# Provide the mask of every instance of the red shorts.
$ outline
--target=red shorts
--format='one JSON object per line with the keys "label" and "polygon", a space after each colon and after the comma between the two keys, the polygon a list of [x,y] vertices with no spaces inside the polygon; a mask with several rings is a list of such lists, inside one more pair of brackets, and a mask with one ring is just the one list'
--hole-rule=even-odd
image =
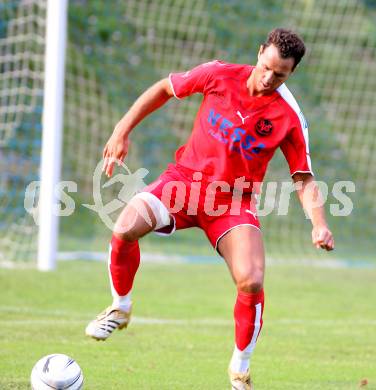
{"label": "red shorts", "polygon": [[145,187],[142,191],[150,193],[160,199],[174,219],[174,225],[167,226],[155,231],[167,235],[177,230],[193,227],[199,227],[204,231],[212,245],[216,250],[219,241],[225,234],[235,227],[243,225],[250,225],[260,230],[260,225],[256,213],[255,202],[252,202],[251,194],[245,193],[240,196],[235,196],[223,182],[205,182],[200,172],[195,172],[183,167],[169,164],[167,170],[161,174],[157,180]]}

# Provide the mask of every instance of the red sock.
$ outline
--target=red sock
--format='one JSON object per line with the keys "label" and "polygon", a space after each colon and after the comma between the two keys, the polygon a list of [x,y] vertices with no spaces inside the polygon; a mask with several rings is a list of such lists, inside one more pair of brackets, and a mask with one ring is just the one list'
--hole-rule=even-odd
{"label": "red sock", "polygon": [[234,309],[235,327],[235,335],[236,345],[239,350],[242,351],[251,344],[255,344],[262,327],[263,322],[262,317],[264,306],[264,291],[263,288],[260,292],[254,293],[250,293],[238,291],[238,295]]}
{"label": "red sock", "polygon": [[109,267],[112,284],[116,292],[120,296],[124,296],[130,291],[133,285],[134,278],[140,263],[140,253],[138,241],[131,242],[119,239],[113,235],[110,246],[110,262]]}

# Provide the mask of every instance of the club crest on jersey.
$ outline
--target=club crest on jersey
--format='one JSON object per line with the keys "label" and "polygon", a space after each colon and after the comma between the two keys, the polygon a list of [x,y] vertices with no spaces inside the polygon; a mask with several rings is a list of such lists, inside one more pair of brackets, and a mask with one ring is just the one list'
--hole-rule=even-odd
{"label": "club crest on jersey", "polygon": [[263,119],[263,118],[258,120],[255,126],[255,130],[257,134],[263,137],[271,134],[273,130],[273,126],[271,121],[267,119]]}

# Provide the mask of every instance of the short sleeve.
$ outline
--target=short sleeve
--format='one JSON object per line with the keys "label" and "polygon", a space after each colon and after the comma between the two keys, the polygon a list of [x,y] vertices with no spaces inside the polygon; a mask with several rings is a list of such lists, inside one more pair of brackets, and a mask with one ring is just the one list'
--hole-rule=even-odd
{"label": "short sleeve", "polygon": [[224,65],[219,61],[215,60],[210,62],[205,63],[185,72],[177,73],[171,73],[169,76],[169,81],[175,97],[179,99],[183,98],[195,93],[201,93],[205,94],[208,84],[210,80],[221,65]]}
{"label": "short sleeve", "polygon": [[289,166],[291,177],[296,173],[309,173],[313,175],[311,164],[309,145],[308,128],[307,122],[301,111],[299,114],[295,114],[296,118],[293,122],[293,126],[290,130],[280,146]]}

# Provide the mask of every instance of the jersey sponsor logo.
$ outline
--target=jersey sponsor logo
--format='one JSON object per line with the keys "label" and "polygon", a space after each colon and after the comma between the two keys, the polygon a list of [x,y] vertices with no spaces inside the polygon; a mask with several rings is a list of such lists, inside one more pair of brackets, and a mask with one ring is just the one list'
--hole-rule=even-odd
{"label": "jersey sponsor logo", "polygon": [[263,137],[267,136],[271,134],[273,130],[273,126],[271,121],[267,119],[262,118],[258,120],[255,126],[255,130],[257,134]]}
{"label": "jersey sponsor logo", "polygon": [[238,153],[245,157],[247,160],[251,160],[259,155],[261,151],[265,148],[265,144],[258,142],[258,140],[244,129],[240,127],[235,127],[232,122],[213,109],[210,109],[207,121],[211,127],[208,130],[208,134],[220,142],[227,145],[232,152]]}

